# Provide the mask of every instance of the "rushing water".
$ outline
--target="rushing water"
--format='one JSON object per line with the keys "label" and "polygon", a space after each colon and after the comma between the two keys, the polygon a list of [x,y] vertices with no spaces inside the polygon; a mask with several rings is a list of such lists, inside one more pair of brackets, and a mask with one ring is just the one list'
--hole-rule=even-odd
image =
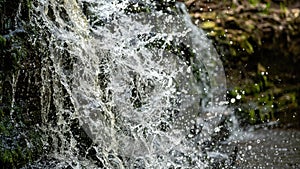
{"label": "rushing water", "polygon": [[[186,11],[182,4],[177,4],[177,10],[169,8],[162,10],[155,8],[155,3],[148,1],[141,1],[138,5],[135,1],[101,0],[38,0],[33,3],[34,12],[32,14],[31,24],[39,28],[41,36],[44,36],[44,44],[49,50],[49,56],[42,59],[43,66],[42,73],[43,86],[42,91],[43,129],[45,136],[43,140],[44,146],[49,153],[31,166],[49,168],[191,168],[205,168],[216,164],[214,160],[219,159],[230,166],[230,154],[223,154],[211,147],[224,139],[222,133],[225,128],[224,116],[227,112],[224,95],[226,86],[223,68],[216,52],[204,33],[192,24]],[[146,9],[139,12],[128,12],[129,9],[137,9],[140,5]],[[33,41],[42,41],[40,37],[33,37]]]}

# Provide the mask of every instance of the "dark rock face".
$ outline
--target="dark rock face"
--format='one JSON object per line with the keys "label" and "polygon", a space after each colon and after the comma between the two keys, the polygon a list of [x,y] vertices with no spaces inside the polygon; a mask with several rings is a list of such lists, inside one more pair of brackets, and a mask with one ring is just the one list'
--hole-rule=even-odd
{"label": "dark rock face", "polygon": [[16,0],[12,1],[6,0],[1,0],[0,3],[0,31],[1,35],[6,34],[10,32],[15,30],[21,24],[20,21],[28,21],[29,19],[29,13],[31,4],[31,0]]}
{"label": "dark rock face", "polygon": [[[48,117],[48,122],[56,126],[57,118],[55,113],[56,109],[53,103],[53,90],[50,83],[50,88],[46,90],[48,96],[44,99],[41,93],[42,89],[42,64],[45,62],[51,62],[48,58],[49,52],[45,45],[49,35],[46,30],[41,30],[39,28],[29,24],[32,0],[0,0],[0,94],[0,168],[20,168],[38,159],[46,151],[51,149],[51,147],[43,147],[41,140],[44,134],[39,127],[42,123],[42,100],[46,101],[50,105]],[[78,147],[82,155],[92,159],[97,159],[95,154],[91,150],[87,150],[92,144],[91,140],[79,125],[78,119],[70,120],[71,130],[69,134],[74,136],[78,142]],[[160,1],[155,8],[167,10],[168,7],[175,4],[175,1],[166,2]],[[66,95],[64,102],[66,106],[73,107],[70,101]],[[45,70],[50,78],[54,76],[50,68]],[[35,35],[40,38],[34,44]],[[54,19],[54,15],[49,12],[48,15]],[[97,162],[98,166],[102,166],[101,162]],[[51,137],[46,139],[51,142]],[[61,85],[62,92],[65,92]]]}
{"label": "dark rock face", "polygon": [[30,35],[28,30],[31,30],[30,26],[25,24],[29,19],[30,1],[24,0],[9,1],[7,0],[1,0],[0,3],[0,61],[0,135],[0,165],[3,168],[19,168],[21,167],[30,161],[34,160],[40,155],[42,151],[39,128],[37,127],[41,122],[41,101],[40,97],[41,81],[40,74],[41,70],[40,49],[38,50],[38,46],[32,45]]}

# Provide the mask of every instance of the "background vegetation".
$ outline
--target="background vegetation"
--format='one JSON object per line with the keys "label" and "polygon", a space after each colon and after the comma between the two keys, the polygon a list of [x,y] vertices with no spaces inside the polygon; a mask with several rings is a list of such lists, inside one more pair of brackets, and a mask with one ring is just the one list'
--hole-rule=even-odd
{"label": "background vegetation", "polygon": [[299,111],[299,95],[300,83],[299,79],[300,41],[300,2],[295,0],[225,0],[221,1],[213,0],[186,0],[185,2],[193,19],[195,24],[207,31],[207,34],[214,42],[222,58],[224,64],[227,77],[227,82],[229,87],[228,100],[236,109],[236,113],[240,118],[242,125],[257,124],[275,124],[283,127],[292,126],[298,128],[300,120]]}

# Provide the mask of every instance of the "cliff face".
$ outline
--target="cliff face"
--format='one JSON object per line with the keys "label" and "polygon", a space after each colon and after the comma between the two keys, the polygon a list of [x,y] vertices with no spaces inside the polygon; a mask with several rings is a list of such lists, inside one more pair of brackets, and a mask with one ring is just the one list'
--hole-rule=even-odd
{"label": "cliff face", "polygon": [[41,53],[43,49],[38,47],[38,44],[32,45],[31,38],[34,28],[28,24],[30,7],[30,1],[22,0],[11,1],[5,0],[1,0],[0,3],[0,74],[0,147],[0,164],[1,168],[19,168],[28,162],[37,158],[42,151],[39,128],[37,126],[41,123],[40,104],[40,87],[41,81],[40,77],[41,67]]}
{"label": "cliff face", "polygon": [[[42,98],[41,92],[42,88],[42,60],[48,57],[49,52],[46,46],[47,42],[48,31],[34,24],[32,16],[32,7],[37,4],[37,1],[27,0],[0,0],[0,168],[20,168],[25,165],[38,159],[46,150],[41,141],[43,133],[40,128],[42,124],[42,99],[49,99],[50,105],[52,100],[50,92],[48,98]],[[83,147],[87,148],[91,142],[82,129],[78,129],[79,122],[77,121],[72,123],[72,133],[79,137],[81,143],[78,147]],[[150,7],[159,10],[169,10],[174,7],[175,0],[162,0],[157,2],[155,7]],[[149,8],[147,7],[135,9],[132,6],[132,12],[138,12],[138,10],[146,10]],[[54,106],[50,106],[50,111],[54,111]],[[49,17],[53,17],[49,11]],[[46,89],[51,92],[52,89]],[[89,11],[83,10],[84,13]],[[83,2],[83,9],[85,4]]]}
{"label": "cliff face", "polygon": [[239,108],[237,112],[242,118],[244,122],[256,124],[265,121],[275,121],[279,119],[281,122],[294,121],[296,126],[299,126],[299,102],[299,74],[300,70],[299,66],[300,60],[300,28],[300,6],[298,1],[258,0],[247,0],[215,1],[187,0],[185,2],[188,7],[191,16],[197,25],[207,31],[207,35],[215,42],[215,45],[223,59],[229,88],[229,99],[235,99],[234,106]]}

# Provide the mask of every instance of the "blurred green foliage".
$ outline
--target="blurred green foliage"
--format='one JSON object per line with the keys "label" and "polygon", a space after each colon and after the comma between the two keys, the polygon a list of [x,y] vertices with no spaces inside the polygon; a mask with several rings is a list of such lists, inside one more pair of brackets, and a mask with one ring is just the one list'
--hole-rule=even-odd
{"label": "blurred green foliage", "polygon": [[[299,28],[300,18],[300,9],[293,6],[297,1],[250,0],[222,1],[223,2],[194,0],[195,1],[186,1],[190,14],[196,24],[207,32],[207,36],[212,39],[223,61],[225,71],[228,77],[228,84],[230,87],[228,97],[230,104],[236,108],[236,113],[239,117],[242,125],[261,124],[265,122],[279,122],[293,120],[295,121],[300,117],[294,114],[299,110],[299,90],[297,76],[299,59],[300,51],[298,47],[300,34]],[[268,67],[269,75],[265,71],[258,71],[256,67],[260,64],[261,63]]]}
{"label": "blurred green foliage", "polygon": [[258,73],[254,76],[255,81],[243,87],[236,87],[228,92],[228,100],[231,101],[230,104],[231,106],[235,107],[235,112],[240,121],[241,125],[256,124],[261,124],[267,122],[276,122],[280,123],[282,119],[279,118],[280,114],[297,109],[299,105],[297,100],[299,96],[297,94],[297,89],[293,89],[285,88],[287,89],[278,88],[271,82],[268,79],[268,75]]}

